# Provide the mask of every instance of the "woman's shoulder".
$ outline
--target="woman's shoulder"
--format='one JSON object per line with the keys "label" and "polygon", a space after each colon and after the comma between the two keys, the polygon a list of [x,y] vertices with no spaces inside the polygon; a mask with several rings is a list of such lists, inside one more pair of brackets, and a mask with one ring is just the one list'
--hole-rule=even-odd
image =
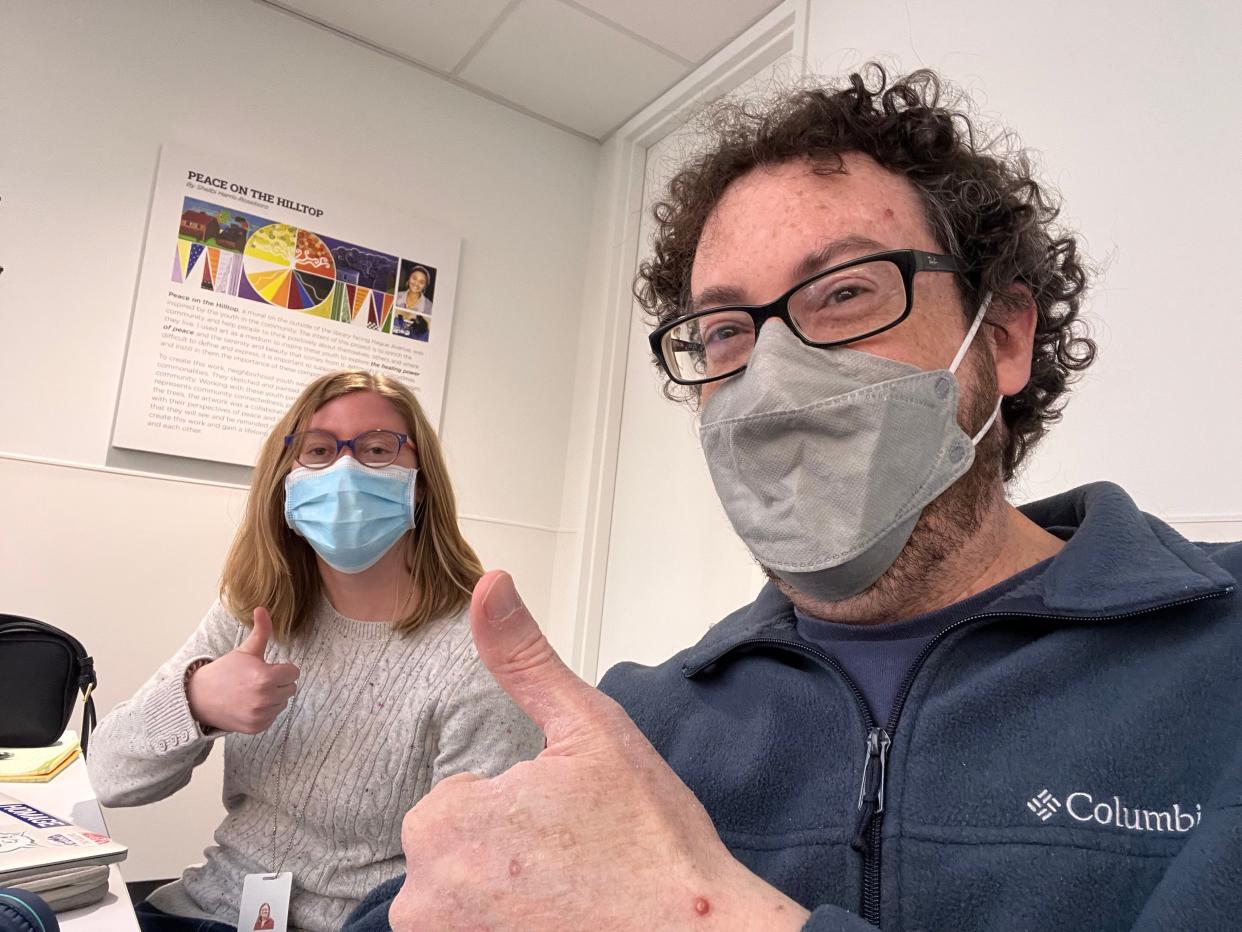
{"label": "woman's shoulder", "polygon": [[222,596],[217,594],[204,616],[204,623],[226,624],[241,625],[241,621],[233,613]]}
{"label": "woman's shoulder", "polygon": [[226,603],[221,597],[217,596],[201,620],[199,630],[212,638],[237,639],[247,633],[248,629],[232,612]]}

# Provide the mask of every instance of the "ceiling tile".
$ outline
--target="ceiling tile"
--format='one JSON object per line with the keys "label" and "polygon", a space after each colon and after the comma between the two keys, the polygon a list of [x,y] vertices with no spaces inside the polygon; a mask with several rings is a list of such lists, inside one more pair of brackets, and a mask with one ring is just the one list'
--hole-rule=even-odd
{"label": "ceiling tile", "polygon": [[556,0],[525,0],[510,14],[461,72],[459,78],[498,96],[598,139],[657,97],[690,70],[684,64],[581,11]]}
{"label": "ceiling tile", "polygon": [[779,4],[780,0],[629,0],[570,0],[575,4],[588,9],[675,54],[697,64],[722,47]]}
{"label": "ceiling tile", "polygon": [[359,37],[367,41],[440,71],[451,72],[508,5],[508,0],[372,0],[364,3],[342,3],[338,0],[268,0],[278,5]]}

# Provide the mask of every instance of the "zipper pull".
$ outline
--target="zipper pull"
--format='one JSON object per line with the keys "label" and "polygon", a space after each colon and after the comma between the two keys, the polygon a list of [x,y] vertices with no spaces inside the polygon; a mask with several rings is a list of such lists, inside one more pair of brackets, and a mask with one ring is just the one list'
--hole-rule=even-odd
{"label": "zipper pull", "polygon": [[855,850],[865,854],[869,847],[868,830],[875,815],[883,811],[884,799],[885,768],[891,740],[886,731],[878,727],[870,730],[867,736],[866,755],[858,802],[859,814],[851,847]]}

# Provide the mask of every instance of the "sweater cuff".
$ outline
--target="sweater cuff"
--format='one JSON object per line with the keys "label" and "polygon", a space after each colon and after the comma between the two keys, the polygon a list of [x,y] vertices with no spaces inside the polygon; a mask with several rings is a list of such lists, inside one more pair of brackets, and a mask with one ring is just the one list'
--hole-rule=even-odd
{"label": "sweater cuff", "polygon": [[206,740],[212,740],[224,733],[216,729],[201,730],[193,718],[184,686],[185,670],[198,659],[215,659],[204,655],[204,658],[190,658],[177,675],[165,679],[147,696],[144,705],[144,721],[147,740],[152,751],[164,753]]}

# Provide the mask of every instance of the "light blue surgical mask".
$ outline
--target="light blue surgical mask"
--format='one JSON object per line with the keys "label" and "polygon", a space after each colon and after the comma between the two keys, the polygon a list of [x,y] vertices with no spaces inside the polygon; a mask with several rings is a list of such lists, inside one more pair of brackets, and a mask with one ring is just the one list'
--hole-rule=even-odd
{"label": "light blue surgical mask", "polygon": [[333,568],[345,573],[359,573],[371,567],[393,547],[406,531],[415,527],[415,490],[417,470],[394,465],[381,468],[366,467],[349,456],[343,456],[330,466],[322,469],[294,468],[285,479],[285,515],[288,525],[308,542],[318,555]]}

